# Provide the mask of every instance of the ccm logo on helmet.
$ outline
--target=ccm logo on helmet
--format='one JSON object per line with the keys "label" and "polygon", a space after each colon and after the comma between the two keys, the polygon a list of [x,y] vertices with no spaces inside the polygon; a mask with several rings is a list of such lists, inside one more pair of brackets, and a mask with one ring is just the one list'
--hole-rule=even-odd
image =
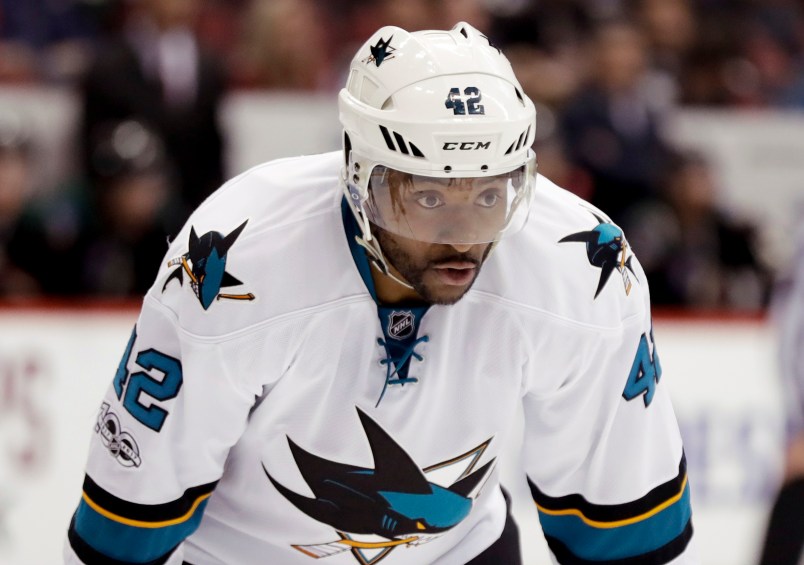
{"label": "ccm logo on helmet", "polygon": [[467,141],[464,142],[444,142],[442,149],[445,150],[460,150],[465,151],[472,150],[489,149],[491,141],[473,141],[471,142]]}

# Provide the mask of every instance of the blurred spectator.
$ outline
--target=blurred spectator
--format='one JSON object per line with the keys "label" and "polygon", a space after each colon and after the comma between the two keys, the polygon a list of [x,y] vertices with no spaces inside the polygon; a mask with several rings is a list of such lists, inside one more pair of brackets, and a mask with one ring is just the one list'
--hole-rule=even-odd
{"label": "blurred spectator", "polygon": [[586,172],[569,161],[562,143],[554,138],[536,142],[534,148],[537,154],[539,174],[565,189],[588,201],[592,192],[591,178]]}
{"label": "blurred spectator", "polygon": [[732,3],[710,2],[699,6],[696,16],[698,30],[697,40],[685,58],[680,74],[682,91],[681,102],[687,105],[713,105],[735,107],[804,107],[804,8],[794,0],[769,0],[761,2],[743,0]]}
{"label": "blurred spectator", "polygon": [[[548,107],[560,111],[563,107],[575,94],[581,86],[584,79],[581,51],[574,45],[568,45],[557,51],[549,52],[524,42],[506,47],[506,52],[525,92],[537,103],[537,113],[540,107]],[[537,138],[542,137],[543,121],[537,123]]]}
{"label": "blurred spectator", "polygon": [[[545,105],[554,110],[560,110],[580,87],[586,70],[583,53],[581,47],[584,37],[591,33],[593,25],[592,17],[581,3],[551,0],[546,2],[528,3],[516,10],[497,10],[492,13],[492,21],[489,34],[493,41],[503,47],[524,89],[537,105]],[[542,126],[537,119],[537,137]]]}
{"label": "blurred spectator", "polygon": [[652,302],[657,305],[756,310],[767,305],[770,275],[755,253],[755,231],[753,226],[732,220],[718,206],[716,185],[710,165],[700,154],[681,151],[670,160],[663,185],[662,202],[649,202],[631,210],[626,220],[629,230],[626,234],[650,281]]}
{"label": "blurred spectator", "polygon": [[202,0],[196,25],[198,39],[207,49],[216,53],[229,64],[236,45],[242,33],[241,23],[243,16],[252,4],[252,0]]}
{"label": "blurred spectator", "polygon": [[648,42],[650,63],[653,72],[669,82],[666,88],[672,88],[674,100],[678,98],[678,80],[684,63],[697,40],[697,24],[691,0],[640,0],[636,11],[639,22]]}
{"label": "blurred spectator", "polygon": [[740,74],[738,59],[742,23],[744,19],[744,10],[740,2],[726,4],[715,2],[705,6],[700,6],[696,13],[696,27],[698,31],[695,42],[686,53],[680,71],[680,103],[693,106],[708,105],[724,106],[732,103],[735,90],[741,88],[742,80],[734,80],[735,75]]}
{"label": "blurred spectator", "polygon": [[26,211],[17,241],[29,271],[43,292],[50,295],[140,296],[146,291],[154,279],[159,266],[152,258],[167,249],[168,230],[165,215],[170,199],[174,197],[173,172],[160,139],[137,121],[123,121],[98,131],[91,149],[92,182],[78,178],[67,183],[51,198],[32,202]]}
{"label": "blurred spectator", "polygon": [[[441,22],[440,8],[442,3],[437,0],[410,0],[406,1],[392,0],[375,0],[367,2],[364,0],[360,10],[371,17],[375,23],[383,22],[381,25],[395,25],[409,31],[415,31],[425,29],[430,29],[434,21]],[[364,37],[368,37],[369,33]]]}
{"label": "blurred spectator", "polygon": [[489,2],[482,0],[453,0],[448,2],[444,2],[440,5],[442,25],[440,29],[449,29],[457,23],[463,21],[482,31],[487,34],[491,34],[492,15],[488,7]]}
{"label": "blurred spectator", "polygon": [[506,46],[515,45],[527,45],[548,53],[555,53],[568,46],[580,44],[585,36],[592,32],[597,18],[614,16],[609,10],[619,12],[619,2],[610,2],[605,15],[597,11],[597,3],[580,0],[544,0],[536,2],[512,2],[507,6],[503,3],[496,4],[496,9],[493,13],[493,26],[491,34],[499,43]]}
{"label": "blurred spectator", "polygon": [[742,63],[753,79],[739,91],[740,96],[734,102],[744,106],[804,108],[804,61],[798,58],[795,44],[790,41],[785,42],[782,38],[773,34],[767,27],[757,24],[752,26],[743,42],[743,56]]}
{"label": "blurred spectator", "polygon": [[108,123],[126,119],[140,120],[164,139],[169,157],[176,164],[181,208],[174,229],[178,229],[180,223],[192,209],[223,182],[223,141],[218,122],[218,112],[225,90],[225,76],[216,55],[207,51],[197,38],[194,27],[201,0],[139,0],[127,15],[121,36],[112,39],[100,49],[82,85],[83,107],[83,147],[88,160],[91,143],[99,128],[107,127]]}
{"label": "blurred spectator", "polygon": [[333,55],[322,10],[314,0],[254,0],[244,12],[242,36],[234,85],[244,87],[272,88],[296,90],[313,90],[325,88],[336,82],[330,75]]}
{"label": "blurred spectator", "polygon": [[81,277],[84,291],[91,294],[111,296],[138,296],[144,294],[155,279],[159,264],[153,259],[167,250],[168,231],[166,224],[166,209],[174,192],[173,171],[167,158],[161,139],[136,121],[125,121],[111,127],[101,135],[93,149],[92,160],[95,182],[90,190],[92,211],[84,245]]}
{"label": "blurred spectator", "polygon": [[623,227],[629,208],[656,198],[660,175],[670,150],[660,135],[661,122],[671,103],[671,93],[657,89],[648,71],[648,54],[646,40],[635,26],[622,20],[600,25],[590,46],[591,75],[588,83],[569,103],[565,109],[560,128],[570,160],[591,174],[593,186],[591,201]]}
{"label": "blurred spectator", "polygon": [[32,191],[32,164],[29,142],[22,124],[15,116],[3,115],[0,121],[0,297],[21,296],[38,293],[39,287],[34,277],[26,268],[34,258],[26,256],[26,251],[20,244],[23,238],[22,229],[23,213]]}
{"label": "blurred spectator", "polygon": [[800,228],[794,262],[787,273],[779,279],[773,298],[773,311],[780,341],[779,364],[783,385],[786,422],[785,453],[785,467],[781,485],[771,510],[759,561],[759,565],[798,565],[804,557],[804,521],[801,516],[804,505],[804,350],[801,345],[804,341],[804,229]]}
{"label": "blurred spectator", "polygon": [[50,81],[72,81],[84,70],[89,59],[98,30],[103,9],[110,0],[0,0],[0,80],[19,81],[45,80]]}

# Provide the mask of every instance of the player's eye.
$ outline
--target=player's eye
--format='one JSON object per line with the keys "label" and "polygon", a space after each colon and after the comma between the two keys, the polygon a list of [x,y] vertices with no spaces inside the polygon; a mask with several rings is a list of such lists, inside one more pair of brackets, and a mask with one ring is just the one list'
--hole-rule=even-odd
{"label": "player's eye", "polygon": [[442,199],[437,195],[433,193],[425,193],[416,198],[417,203],[424,208],[429,209],[433,209],[442,206],[444,203]]}
{"label": "player's eye", "polygon": [[478,205],[482,207],[489,208],[496,206],[500,200],[500,196],[498,192],[493,189],[485,191],[479,195],[475,202]]}

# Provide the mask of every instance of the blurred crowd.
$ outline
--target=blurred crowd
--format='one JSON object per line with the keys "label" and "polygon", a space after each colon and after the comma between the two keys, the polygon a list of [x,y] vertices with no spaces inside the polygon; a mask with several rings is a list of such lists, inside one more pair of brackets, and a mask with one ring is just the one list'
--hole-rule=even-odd
{"label": "blurred crowd", "polygon": [[0,0],[0,88],[5,84],[67,85],[79,94],[81,113],[75,146],[80,148],[79,172],[39,199],[32,184],[37,163],[25,122],[0,110],[0,296],[139,296],[150,286],[169,237],[175,234],[192,209],[223,182],[225,142],[217,119],[223,99],[234,89],[275,89],[335,94],[344,82],[349,59],[361,43],[381,25],[398,25],[408,30],[445,28],[464,20],[487,33],[492,44],[504,50],[539,113],[536,147],[541,174],[601,207],[620,226],[646,269],[656,305],[725,309],[761,309],[767,302],[772,274],[756,251],[756,227],[718,207],[719,178],[705,156],[671,144],[662,133],[663,118],[679,106],[804,109],[804,3],[798,0],[13,0]]}

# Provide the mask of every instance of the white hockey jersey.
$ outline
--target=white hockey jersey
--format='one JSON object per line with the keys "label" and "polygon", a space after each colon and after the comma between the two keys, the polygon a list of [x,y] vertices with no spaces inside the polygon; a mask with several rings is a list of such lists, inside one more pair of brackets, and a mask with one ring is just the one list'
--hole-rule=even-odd
{"label": "white hockey jersey", "polygon": [[499,538],[507,515],[496,466],[519,406],[525,411],[524,464],[546,539],[558,563],[693,563],[688,548],[692,533],[690,496],[682,445],[653,340],[646,278],[619,229],[591,206],[540,176],[528,224],[521,232],[501,242],[487,260],[473,288],[454,306],[379,309],[371,294],[365,255],[348,240],[351,219],[338,186],[341,152],[268,162],[228,182],[197,210],[174,242],[150,291],[98,415],[81,500],[71,524],[65,553],[71,562],[227,564],[331,565],[464,564]]}

